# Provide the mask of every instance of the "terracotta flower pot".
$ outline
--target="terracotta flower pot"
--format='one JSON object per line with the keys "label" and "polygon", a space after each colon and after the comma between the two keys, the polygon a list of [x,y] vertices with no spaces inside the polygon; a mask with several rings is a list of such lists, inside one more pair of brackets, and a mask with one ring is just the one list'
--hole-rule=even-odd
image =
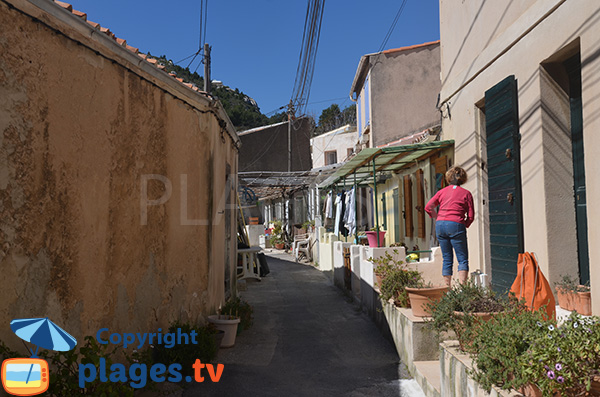
{"label": "terracotta flower pot", "polygon": [[405,289],[408,293],[412,310],[414,316],[419,317],[424,317],[431,316],[431,313],[426,308],[427,304],[439,301],[445,293],[449,290],[449,286],[438,286],[440,287],[418,288],[405,287]]}
{"label": "terracotta flower pot", "polygon": [[577,300],[575,309],[579,314],[583,315],[588,316],[592,314],[591,307],[591,292],[587,291],[588,292],[577,292]]}
{"label": "terracotta flower pot", "polygon": [[276,245],[275,243],[275,248],[280,250],[283,249],[284,249],[285,245],[284,243],[277,243]]}
{"label": "terracotta flower pot", "polygon": [[377,232],[373,231],[367,231],[366,234],[368,241],[370,247],[383,247],[385,246],[384,237],[386,233],[386,231],[380,231],[379,233],[379,237],[380,243],[378,246],[377,241]]}
{"label": "terracotta flower pot", "polygon": [[570,297],[568,292],[564,290],[565,289],[561,287],[557,287],[556,290],[556,295],[559,306],[563,309],[567,310],[571,310],[573,309],[569,309],[569,303]]}

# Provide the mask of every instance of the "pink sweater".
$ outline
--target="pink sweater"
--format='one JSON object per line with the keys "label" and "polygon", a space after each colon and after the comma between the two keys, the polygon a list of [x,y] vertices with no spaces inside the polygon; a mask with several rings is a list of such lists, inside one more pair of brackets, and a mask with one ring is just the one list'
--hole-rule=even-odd
{"label": "pink sweater", "polygon": [[[459,186],[451,185],[440,190],[430,199],[424,210],[433,218],[440,220],[452,221],[464,224],[467,228],[471,225],[474,219],[474,208],[472,195],[469,191]],[[436,213],[435,207],[440,206],[439,211]]]}

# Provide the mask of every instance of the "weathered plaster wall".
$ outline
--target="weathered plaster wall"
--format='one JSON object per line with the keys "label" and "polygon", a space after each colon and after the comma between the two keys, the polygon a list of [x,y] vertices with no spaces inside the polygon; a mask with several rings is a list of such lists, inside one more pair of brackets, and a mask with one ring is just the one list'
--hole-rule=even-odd
{"label": "weathered plaster wall", "polygon": [[378,54],[370,57],[370,88],[371,118],[373,147],[385,144],[436,125],[440,124],[440,112],[435,108],[437,97],[441,89],[440,72],[440,43],[409,50]]}
{"label": "weathered plaster wall", "polygon": [[[600,199],[600,184],[597,177],[600,167],[600,138],[596,132],[600,129],[600,92],[597,75],[600,68],[600,44],[597,39],[600,35],[600,5],[592,0],[581,1],[576,4],[559,0],[513,3],[510,7],[517,7],[520,15],[514,18],[512,23],[489,36],[498,24],[498,13],[482,12],[489,7],[501,7],[501,2],[472,2],[457,6],[452,2],[443,0],[440,4],[443,73],[442,102],[445,110],[448,100],[451,116],[443,121],[443,139],[456,139],[456,162],[466,168],[471,178],[465,187],[472,191],[479,213],[485,213],[485,173],[481,167],[483,142],[479,125],[477,104],[484,98],[484,92],[511,74],[517,79],[521,141],[521,168],[522,176],[525,250],[536,252],[542,269],[552,284],[563,274],[573,272],[576,267],[576,248],[573,243],[573,221],[560,221],[573,214],[573,201],[566,198],[566,190],[573,186],[556,187],[569,173],[569,149],[562,146],[566,139],[562,134],[564,120],[555,116],[564,105],[541,67],[542,63],[579,39],[582,65],[583,113],[588,219],[588,231],[593,309],[595,314],[600,314],[600,269],[599,230],[600,213],[593,204]],[[489,271],[487,247],[482,237],[490,231],[483,216],[471,228],[475,233],[469,232],[470,255],[479,258],[482,269]],[[467,44],[476,37],[491,37],[484,48],[473,48]],[[468,14],[471,18],[463,23],[456,22]],[[468,32],[466,27],[479,26]]]}
{"label": "weathered plaster wall", "polygon": [[[0,269],[0,317],[5,324],[0,329],[0,339],[10,338],[9,321],[14,318],[48,316],[79,339],[104,327],[119,332],[146,332],[168,325],[173,319],[196,320],[213,311],[224,299],[225,272],[234,270],[234,253],[226,260],[225,220],[226,166],[235,174],[237,167],[237,151],[230,136],[222,130],[208,101],[191,91],[190,97],[197,97],[196,103],[178,98],[167,83],[163,86],[134,64],[106,58],[106,47],[100,44],[96,53],[93,42],[73,31],[64,34],[68,27],[47,13],[36,10],[43,24],[22,12],[0,2],[0,184]],[[158,174],[163,180],[147,180],[148,200],[158,200],[168,195],[167,179],[172,185],[172,195],[162,204],[147,207],[147,224],[143,224],[143,175]],[[187,224],[187,220],[207,219],[204,225]],[[183,175],[187,176],[187,193],[184,187]],[[228,227],[236,233],[233,219]]]}
{"label": "weathered plaster wall", "polygon": [[[288,122],[278,125],[262,127],[240,133],[240,138],[242,142],[239,157],[240,171],[288,171]],[[303,171],[312,169],[311,163],[309,123],[308,118],[301,118],[293,121],[291,133],[291,171]]]}

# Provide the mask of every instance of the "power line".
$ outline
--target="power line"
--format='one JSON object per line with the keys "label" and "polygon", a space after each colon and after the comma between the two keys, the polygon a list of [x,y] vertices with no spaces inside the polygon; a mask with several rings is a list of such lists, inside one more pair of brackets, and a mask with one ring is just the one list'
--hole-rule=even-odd
{"label": "power line", "polygon": [[309,0],[305,20],[302,43],[294,86],[291,100],[298,113],[303,114],[305,108],[309,98],[312,82],[321,29],[325,0]]}
{"label": "power line", "polygon": [[385,47],[392,33],[395,28],[400,16],[401,16],[407,0],[403,0],[401,5],[389,29],[382,43],[377,52],[381,52]]}

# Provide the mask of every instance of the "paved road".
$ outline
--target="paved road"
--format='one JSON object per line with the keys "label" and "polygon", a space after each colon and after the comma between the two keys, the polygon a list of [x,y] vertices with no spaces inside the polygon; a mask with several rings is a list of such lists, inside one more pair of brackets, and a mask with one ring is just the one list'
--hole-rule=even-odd
{"label": "paved road", "polygon": [[268,261],[271,273],[260,282],[249,280],[246,291],[242,291],[242,297],[254,307],[254,327],[238,335],[235,347],[220,350],[217,362],[224,364],[224,371],[220,383],[205,382],[188,387],[183,396],[391,396],[408,395],[413,393],[401,393],[400,378],[409,378],[392,344],[383,338],[373,322],[345,297],[341,291],[330,284],[321,272],[308,265],[297,264],[289,260],[289,256],[281,254],[269,256]]}

